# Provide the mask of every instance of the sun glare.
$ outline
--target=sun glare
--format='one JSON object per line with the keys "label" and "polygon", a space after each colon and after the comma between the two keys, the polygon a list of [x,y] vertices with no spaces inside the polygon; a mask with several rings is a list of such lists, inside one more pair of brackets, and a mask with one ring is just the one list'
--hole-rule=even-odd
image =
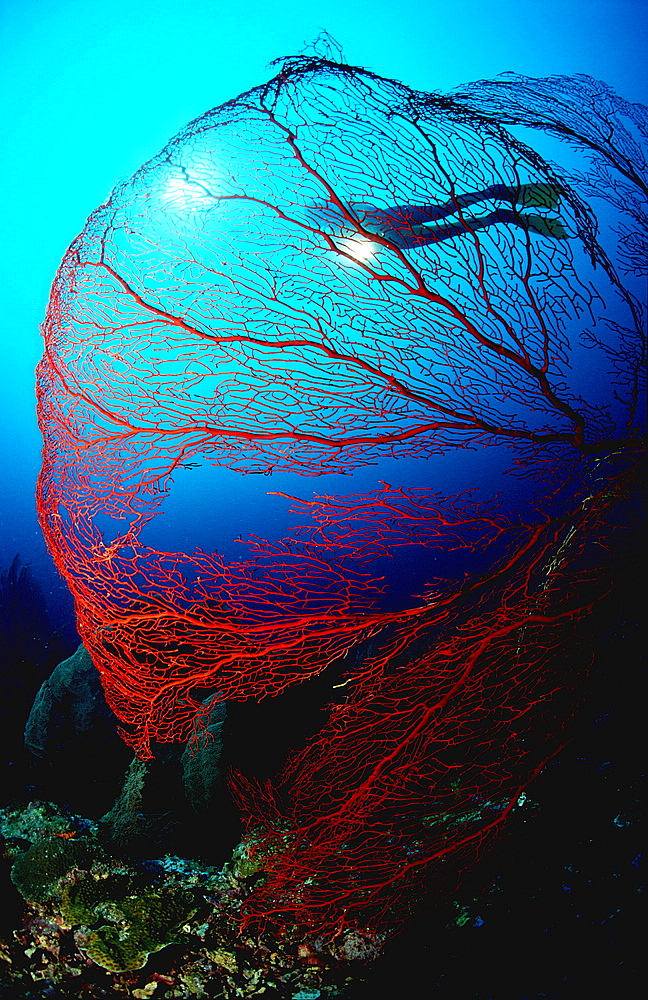
{"label": "sun glare", "polygon": [[164,182],[160,195],[165,208],[172,211],[184,211],[210,207],[215,201],[215,195],[211,193],[207,183],[192,177],[185,171],[182,175],[172,176]]}
{"label": "sun glare", "polygon": [[369,240],[349,238],[336,240],[339,250],[343,253],[348,255],[360,263],[364,263],[370,261],[375,255],[377,248],[377,244]]}

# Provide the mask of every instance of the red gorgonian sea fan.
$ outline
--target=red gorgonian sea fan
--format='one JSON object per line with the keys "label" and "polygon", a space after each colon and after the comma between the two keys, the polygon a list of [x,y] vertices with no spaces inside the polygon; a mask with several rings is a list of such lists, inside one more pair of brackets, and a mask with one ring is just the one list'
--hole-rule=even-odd
{"label": "red gorgonian sea fan", "polygon": [[[325,928],[394,926],[398,906],[441,858],[468,855],[502,822],[527,783],[564,743],[576,684],[589,658],[584,621],[610,585],[593,549],[612,545],[614,510],[631,492],[642,431],[643,304],[635,287],[637,233],[645,233],[645,108],[627,104],[590,78],[531,81],[512,76],[472,85],[450,97],[418,93],[373,74],[320,58],[289,59],[275,80],[195,120],[96,210],[66,254],[54,284],[44,331],[47,347],[38,371],[39,415],[45,443],[37,506],[48,545],[75,598],[78,626],[129,744],[145,759],[152,743],[198,737],[212,700],[259,700],[341,664],[338,698],[322,728],[267,787],[234,774],[231,785],[247,824],[249,852],[266,876],[247,903],[247,920]],[[206,549],[154,544],[181,475],[208,468],[212,495]],[[494,463],[504,451],[524,488],[523,501],[490,497],[488,476],[450,497],[439,488],[437,456],[455,452],[459,463],[487,450]],[[213,522],[233,523],[231,498],[243,482],[255,492],[255,530],[223,552],[208,544]],[[433,553],[479,553],[479,571],[449,582],[434,578]],[[521,141],[517,125],[552,139],[545,157]],[[613,206],[616,225],[599,228],[596,199]],[[554,163],[562,141],[570,144],[564,169]],[[384,567],[394,558],[402,560],[396,584]],[[292,532],[272,530],[292,516]]]}

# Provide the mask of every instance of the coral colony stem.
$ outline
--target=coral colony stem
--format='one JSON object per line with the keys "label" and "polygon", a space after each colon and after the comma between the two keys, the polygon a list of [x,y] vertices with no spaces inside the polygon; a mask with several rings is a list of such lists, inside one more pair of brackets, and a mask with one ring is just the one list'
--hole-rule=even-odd
{"label": "coral colony stem", "polygon": [[[211,701],[269,698],[334,666],[341,674],[327,722],[266,786],[233,772],[230,785],[246,824],[248,863],[264,877],[246,902],[245,922],[261,925],[299,924],[332,937],[344,926],[391,930],[433,873],[440,887],[454,878],[445,858],[466,864],[505,820],[521,792],[564,743],[577,687],[589,661],[586,618],[611,585],[592,552],[612,539],[615,508],[633,489],[633,462],[641,441],[636,407],[642,359],[642,302],[621,282],[616,261],[597,241],[592,212],[571,180],[512,135],[515,122],[553,129],[550,81],[536,106],[525,80],[510,79],[508,91],[476,84],[454,98],[420,94],[361,70],[307,57],[287,62],[278,78],[193,122],[92,215],[60,266],[44,328],[46,350],[39,368],[39,413],[45,444],[37,507],[49,547],[75,598],[78,626],[127,741],[146,760],[152,741],[188,740],[204,727]],[[269,490],[259,503],[259,533],[278,509],[293,511],[295,528],[288,538],[250,534],[240,542],[242,557],[159,548],[147,541],[181,470],[205,464],[218,476],[214,518],[227,517],[230,477],[273,474],[295,488]],[[646,132],[644,114],[592,81],[556,82],[555,93],[569,92],[569,139],[589,156],[590,178],[605,170],[613,204],[623,183],[624,209],[640,219],[627,160],[640,172],[643,154],[627,135]],[[476,489],[446,497],[431,488],[435,455],[508,449],[518,470],[537,481],[521,509]],[[402,583],[391,606],[383,561],[409,550],[430,555],[421,579]],[[433,551],[481,554],[483,569],[459,581],[432,579]],[[611,372],[610,392],[583,393],[584,343]],[[335,485],[328,493],[308,490],[310,477],[327,475]],[[601,150],[589,133],[607,122],[609,140]],[[615,141],[623,180],[608,179]]]}

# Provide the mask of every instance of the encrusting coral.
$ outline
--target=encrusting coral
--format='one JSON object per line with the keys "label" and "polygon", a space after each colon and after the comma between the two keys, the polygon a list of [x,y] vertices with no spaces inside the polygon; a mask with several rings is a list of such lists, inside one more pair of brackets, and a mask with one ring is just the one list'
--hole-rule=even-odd
{"label": "encrusting coral", "polygon": [[38,842],[18,858],[11,870],[12,881],[25,900],[29,902],[43,903],[56,894],[58,883],[74,868],[86,869],[92,865],[93,855],[84,841],[72,841],[55,836]]}
{"label": "encrusting coral", "polygon": [[189,892],[167,887],[160,889],[143,888],[136,877],[113,859],[108,859],[99,845],[88,839],[75,840],[59,834],[38,841],[18,857],[11,870],[11,879],[27,903],[34,904],[53,902],[58,912],[57,921],[64,931],[74,929],[77,948],[98,965],[115,973],[142,968],[151,954],[160,950],[175,939],[177,930],[197,911]]}
{"label": "encrusting coral", "polygon": [[[327,999],[344,995],[345,983],[350,982],[348,961],[373,959],[380,949],[380,941],[349,930],[332,947],[303,937],[296,926],[288,926],[281,942],[246,931],[241,909],[246,899],[274,856],[273,850],[261,850],[255,838],[237,846],[230,861],[220,869],[199,862],[167,855],[155,861],[135,862],[113,857],[101,839],[103,827],[47,802],[0,810],[0,833],[5,839],[5,855],[13,860],[10,877],[27,905],[23,923],[10,940],[0,942],[0,956],[6,963],[0,981],[20,988],[25,981],[47,982],[56,996],[68,996],[70,988],[92,999],[118,994],[141,1000],[161,991],[168,1000],[218,995],[229,999],[267,995],[287,1000],[302,997]],[[279,834],[273,846],[278,852],[286,839]]]}
{"label": "encrusting coral", "polygon": [[180,891],[133,893],[121,899],[118,889],[116,901],[108,890],[115,888],[114,883],[103,892],[101,882],[96,882],[94,907],[91,912],[86,903],[83,923],[94,922],[99,918],[112,921],[86,933],[82,931],[75,935],[77,945],[92,961],[110,971],[119,972],[143,968],[149,956],[176,940],[183,924],[197,911],[190,894]]}

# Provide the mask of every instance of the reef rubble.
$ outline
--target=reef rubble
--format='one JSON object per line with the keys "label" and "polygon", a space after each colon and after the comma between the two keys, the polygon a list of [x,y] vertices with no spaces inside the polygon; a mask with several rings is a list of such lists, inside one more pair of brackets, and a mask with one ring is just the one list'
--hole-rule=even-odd
{"label": "reef rubble", "polygon": [[0,982],[11,988],[13,997],[94,998],[113,996],[175,1000],[188,997],[261,998],[283,1000],[326,1000],[344,995],[349,984],[359,980],[350,970],[378,956],[382,943],[356,929],[346,932],[332,945],[304,937],[303,929],[287,927],[282,939],[270,941],[242,930],[241,908],[260,872],[259,859],[252,863],[245,843],[237,846],[231,859],[220,868],[167,854],[157,859],[137,860],[115,857],[106,846],[101,823],[85,819],[51,803],[37,801],[0,810],[0,830],[4,858],[11,882],[22,898],[23,911],[19,926],[0,940]]}

